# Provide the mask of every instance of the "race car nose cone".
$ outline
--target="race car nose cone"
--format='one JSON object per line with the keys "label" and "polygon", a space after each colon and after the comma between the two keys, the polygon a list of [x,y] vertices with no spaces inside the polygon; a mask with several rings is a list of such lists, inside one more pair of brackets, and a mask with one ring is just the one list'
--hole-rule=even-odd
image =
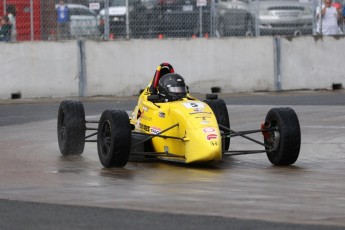
{"label": "race car nose cone", "polygon": [[186,142],[186,152],[185,156],[186,160],[186,163],[203,162],[214,161],[218,161],[222,159],[221,144],[221,136],[218,129],[208,128],[203,128],[191,131],[188,131],[188,136],[191,136],[190,141]]}

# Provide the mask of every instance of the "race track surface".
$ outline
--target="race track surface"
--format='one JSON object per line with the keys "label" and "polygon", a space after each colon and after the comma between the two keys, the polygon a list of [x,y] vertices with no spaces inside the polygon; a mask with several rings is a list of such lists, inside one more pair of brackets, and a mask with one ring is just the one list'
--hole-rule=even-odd
{"label": "race track surface", "polygon": [[[1,151],[0,172],[0,229],[93,229],[98,226],[102,229],[126,229],[130,228],[143,229],[321,229],[345,229],[345,223],[345,105],[345,94],[342,90],[335,92],[291,92],[279,94],[270,93],[222,95],[228,107],[232,129],[238,130],[259,128],[269,109],[273,107],[289,106],[295,110],[300,120],[302,136],[302,145],[299,159],[293,166],[283,167],[272,166],[264,154],[229,157],[218,163],[199,165],[187,165],[157,161],[145,162],[129,162],[125,168],[104,169],[100,164],[95,143],[87,143],[83,155],[64,157],[59,153],[56,128],[56,116],[59,103],[53,100],[0,101],[0,147]],[[97,118],[105,108],[115,108],[129,111],[135,103],[135,98],[115,99],[84,99],[86,114],[92,118]],[[257,149],[257,146],[243,139],[233,138],[229,149]]]}

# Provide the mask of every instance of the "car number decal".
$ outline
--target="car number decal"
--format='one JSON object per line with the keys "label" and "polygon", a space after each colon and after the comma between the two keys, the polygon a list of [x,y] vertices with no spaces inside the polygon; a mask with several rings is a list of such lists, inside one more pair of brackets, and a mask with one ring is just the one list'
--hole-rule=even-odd
{"label": "car number decal", "polygon": [[185,102],[184,105],[186,108],[192,109],[196,109],[205,108],[205,107],[204,103],[200,102]]}

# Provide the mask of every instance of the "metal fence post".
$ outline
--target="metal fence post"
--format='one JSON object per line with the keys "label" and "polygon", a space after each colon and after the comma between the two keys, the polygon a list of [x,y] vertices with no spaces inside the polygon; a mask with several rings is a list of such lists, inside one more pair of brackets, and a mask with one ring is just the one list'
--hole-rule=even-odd
{"label": "metal fence post", "polygon": [[104,40],[109,40],[109,34],[110,30],[109,23],[109,0],[103,0],[105,1],[104,4],[105,13],[104,18]]}
{"label": "metal fence post", "polygon": [[320,8],[319,6],[319,13],[318,11],[319,16],[318,21],[319,19],[319,30],[321,31],[319,31],[321,35],[323,34],[322,31],[322,26],[323,28],[322,21],[322,15],[321,17],[322,8],[323,0],[320,0],[319,3]]}
{"label": "metal fence post", "polygon": [[255,5],[252,8],[252,12],[255,16],[255,21],[254,25],[255,29],[254,30],[255,36],[260,36],[260,4],[259,0],[256,0],[251,3]]}
{"label": "metal fence post", "polygon": [[129,0],[126,0],[126,39],[128,40],[130,38],[129,35],[130,30],[129,27]]}
{"label": "metal fence post", "polygon": [[3,5],[3,15],[7,14],[6,13],[6,3],[7,5],[6,0],[4,0]]}
{"label": "metal fence post", "polygon": [[274,46],[273,44],[274,50],[273,48],[274,56],[274,83],[275,91],[281,91],[282,89],[282,82],[281,63],[281,39],[279,36],[275,36],[273,39]]}
{"label": "metal fence post", "polygon": [[32,42],[34,39],[34,13],[33,0],[30,0],[30,38]]}
{"label": "metal fence post", "polygon": [[87,82],[86,73],[85,46],[85,40],[83,40],[79,39],[78,41],[77,39],[78,57],[78,73],[79,87],[78,96],[80,97],[84,97],[86,96],[86,92]]}
{"label": "metal fence post", "polygon": [[210,37],[215,37],[216,23],[216,17],[215,4],[215,0],[211,0],[210,11]]}
{"label": "metal fence post", "polygon": [[203,15],[202,11],[202,7],[204,6],[199,6],[199,37],[202,37],[202,32],[203,34],[202,29],[202,25],[203,27],[202,22],[202,13]]}

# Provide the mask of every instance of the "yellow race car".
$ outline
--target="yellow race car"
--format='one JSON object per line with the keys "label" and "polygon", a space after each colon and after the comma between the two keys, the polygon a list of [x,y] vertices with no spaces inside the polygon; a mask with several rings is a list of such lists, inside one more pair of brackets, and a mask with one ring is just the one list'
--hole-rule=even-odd
{"label": "yellow race car", "polygon": [[[249,154],[266,152],[271,163],[277,165],[289,165],[295,163],[299,155],[301,139],[300,125],[296,113],[290,108],[273,108],[268,112],[265,120],[259,129],[243,131],[235,131],[230,128],[229,116],[225,102],[215,94],[206,95],[206,100],[201,101],[191,96],[183,78],[174,72],[173,67],[168,63],[163,63],[157,68],[153,79],[143,91],[139,97],[137,105],[130,116],[123,110],[105,110],[102,114],[99,121],[86,121],[83,104],[79,101],[67,100],[61,102],[58,113],[57,129],[60,152],[64,155],[75,155],[82,154],[86,142],[96,142],[100,161],[104,167],[124,167],[130,159],[158,159],[185,163],[218,162],[224,157],[242,154]],[[230,138],[240,136],[254,142],[264,147],[258,150],[229,151]],[[262,132],[264,141],[259,141],[248,136],[249,134]],[[91,128],[86,126],[93,123],[98,124],[97,128]],[[87,130],[95,130],[93,134],[86,135]],[[96,135],[98,140],[89,140]]]}

